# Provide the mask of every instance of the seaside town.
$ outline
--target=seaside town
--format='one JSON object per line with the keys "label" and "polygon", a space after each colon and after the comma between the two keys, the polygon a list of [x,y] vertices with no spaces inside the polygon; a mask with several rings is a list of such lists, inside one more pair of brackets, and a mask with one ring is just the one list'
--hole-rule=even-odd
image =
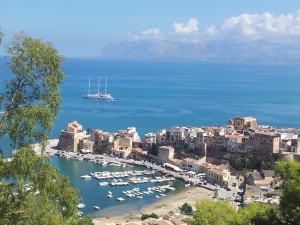
{"label": "seaside town", "polygon": [[[52,155],[58,155],[69,159],[84,160],[104,164],[108,163],[118,166],[124,166],[132,164],[145,166],[157,172],[161,173],[162,177],[150,178],[132,178],[125,182],[118,180],[111,182],[100,182],[99,185],[126,185],[130,183],[161,182],[176,178],[185,182],[187,187],[192,186],[200,187],[208,190],[208,196],[221,198],[234,207],[242,206],[254,201],[272,204],[279,204],[280,191],[282,183],[275,175],[273,168],[277,160],[286,159],[300,162],[300,130],[292,128],[278,129],[270,126],[258,125],[256,118],[238,116],[229,120],[227,125],[208,127],[176,127],[160,130],[154,133],[148,133],[144,135],[144,140],[141,139],[135,127],[129,127],[125,130],[120,130],[114,134],[97,129],[88,128],[84,130],[82,125],[76,121],[68,123],[66,130],[62,130],[58,140],[53,142],[57,145],[55,150],[47,151]],[[175,215],[161,215],[160,220],[164,221],[167,216],[167,222],[174,220],[178,222],[164,224],[185,224],[185,217],[179,213]],[[108,173],[94,174],[84,175],[80,178],[89,179],[94,176],[99,180],[103,178],[114,178],[113,174]],[[142,224],[158,224],[154,218],[148,220]],[[133,190],[125,193],[127,197],[136,196]],[[163,187],[160,191],[173,190],[169,185]],[[126,173],[116,175],[116,177],[132,176]],[[144,171],[135,171],[136,175],[143,175]],[[126,200],[121,197],[119,201]]]}

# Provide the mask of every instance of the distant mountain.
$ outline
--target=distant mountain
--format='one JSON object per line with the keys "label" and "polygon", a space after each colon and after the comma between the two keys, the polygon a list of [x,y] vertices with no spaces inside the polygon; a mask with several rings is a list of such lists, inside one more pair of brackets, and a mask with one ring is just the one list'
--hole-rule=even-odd
{"label": "distant mountain", "polygon": [[286,45],[264,41],[239,42],[229,41],[205,41],[197,43],[189,43],[165,41],[154,41],[140,40],[138,41],[128,41],[111,44],[102,49],[99,56],[100,58],[115,59],[189,59],[213,62],[228,62],[251,63],[300,63],[300,47],[296,46]]}

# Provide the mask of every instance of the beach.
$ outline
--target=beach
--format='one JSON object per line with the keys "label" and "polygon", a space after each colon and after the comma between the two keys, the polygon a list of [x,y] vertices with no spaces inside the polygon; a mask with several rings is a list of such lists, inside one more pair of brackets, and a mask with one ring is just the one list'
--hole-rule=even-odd
{"label": "beach", "polygon": [[160,216],[158,217],[171,214],[172,212],[175,213],[179,212],[178,208],[182,206],[185,202],[193,206],[199,201],[212,198],[208,196],[209,190],[199,187],[194,186],[192,187],[186,188],[168,198],[162,200],[150,206],[146,206],[139,211],[126,213],[126,215],[122,215],[108,218],[96,218],[92,221],[97,225],[112,224],[128,224],[131,222],[137,224],[143,224],[139,217],[143,214],[149,214],[154,213]]}

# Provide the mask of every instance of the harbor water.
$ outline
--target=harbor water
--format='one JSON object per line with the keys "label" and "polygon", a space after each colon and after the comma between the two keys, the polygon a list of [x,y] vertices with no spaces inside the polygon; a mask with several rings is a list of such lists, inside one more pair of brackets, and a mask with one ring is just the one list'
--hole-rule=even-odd
{"label": "harbor water", "polygon": [[[79,191],[79,196],[82,198],[81,202],[87,206],[79,210],[85,214],[89,213],[94,217],[103,217],[129,214],[129,213],[137,211],[144,207],[169,197],[185,187],[183,182],[178,180],[158,183],[130,184],[126,186],[99,186],[98,182],[106,182],[111,183],[112,179],[103,179],[99,180],[94,178],[88,179],[82,179],[81,175],[88,175],[92,172],[98,172],[107,171],[112,172],[138,170],[149,170],[148,168],[143,166],[123,167],[118,167],[110,165],[104,165],[98,164],[84,160],[81,161],[63,158],[54,155],[51,160],[53,165],[59,168],[61,173],[69,177],[71,186],[77,188]],[[147,191],[149,187],[161,186],[163,185],[169,185],[176,188],[175,190],[169,190],[165,192],[166,196],[160,195],[162,193],[156,192],[152,194],[144,194],[142,199],[134,197],[128,197],[121,192],[128,190],[132,190],[134,188],[139,188],[140,192]],[[109,191],[111,191],[113,196],[111,199],[107,197]],[[101,210],[95,210],[92,206],[99,206]],[[152,175],[144,175],[147,176],[161,176],[157,173]],[[124,201],[118,201],[119,196],[125,199]],[[128,180],[125,178],[119,178],[125,181]],[[159,198],[155,197],[159,195]]]}

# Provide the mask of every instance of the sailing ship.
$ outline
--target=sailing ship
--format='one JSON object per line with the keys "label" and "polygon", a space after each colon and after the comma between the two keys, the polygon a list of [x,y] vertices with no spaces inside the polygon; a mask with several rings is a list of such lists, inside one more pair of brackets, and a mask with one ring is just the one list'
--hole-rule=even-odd
{"label": "sailing ship", "polygon": [[115,100],[112,96],[111,94],[107,93],[107,76],[106,79],[105,89],[104,93],[100,93],[100,78],[99,76],[98,83],[98,88],[97,93],[94,94],[90,93],[90,77],[89,80],[89,86],[87,95],[82,96],[85,98],[100,99]]}

